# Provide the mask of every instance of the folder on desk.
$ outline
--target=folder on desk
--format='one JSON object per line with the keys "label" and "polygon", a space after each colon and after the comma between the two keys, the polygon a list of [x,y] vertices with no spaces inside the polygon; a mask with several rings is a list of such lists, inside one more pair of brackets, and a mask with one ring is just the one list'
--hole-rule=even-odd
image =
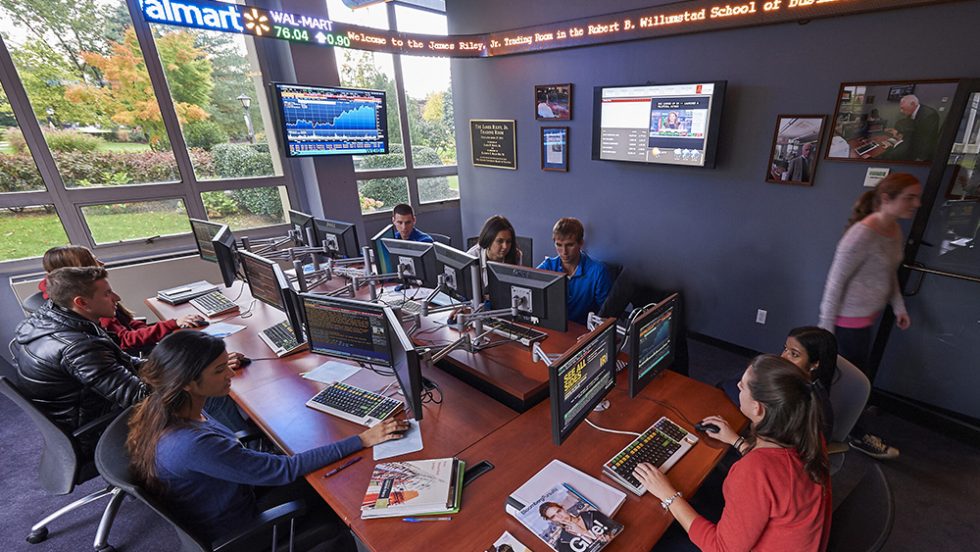
{"label": "folder on desk", "polygon": [[458,513],[460,507],[462,491],[462,479],[466,463],[455,458],[385,463],[376,465],[373,472],[361,506],[361,519],[410,516],[439,515]]}
{"label": "folder on desk", "polygon": [[206,281],[198,281],[192,283],[158,291],[157,298],[162,301],[174,305],[185,303],[197,297],[202,296],[218,289],[217,286]]}
{"label": "folder on desk", "polygon": [[539,498],[557,485],[568,484],[595,505],[598,510],[607,516],[612,517],[619,509],[625,501],[626,497],[625,493],[593,477],[578,470],[559,460],[553,460],[524,484],[510,495],[506,501],[505,510],[510,514],[517,517],[519,512],[532,502]]}

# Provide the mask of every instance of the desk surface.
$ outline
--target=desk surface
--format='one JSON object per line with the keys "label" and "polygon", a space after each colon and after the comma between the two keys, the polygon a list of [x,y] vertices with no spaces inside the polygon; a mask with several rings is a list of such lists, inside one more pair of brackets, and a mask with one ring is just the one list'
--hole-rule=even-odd
{"label": "desk surface", "polygon": [[[426,404],[421,425],[424,450],[397,458],[403,460],[458,456],[471,465],[486,459],[496,467],[464,490],[462,510],[450,522],[406,524],[397,519],[360,520],[360,504],[375,462],[370,448],[357,453],[365,459],[330,477],[322,477],[334,464],[307,475],[306,479],[370,549],[379,551],[425,549],[435,542],[452,542],[455,550],[484,550],[506,530],[535,550],[544,545],[503,509],[506,497],[554,458],[616,486],[608,477],[601,475],[601,465],[631,441],[632,437],[601,432],[583,423],[560,447],[551,443],[550,404],[544,400],[521,415],[443,370],[423,363],[423,374],[439,384],[444,396],[442,405]],[[249,327],[226,338],[229,350],[239,351],[256,360],[238,373],[232,383],[232,397],[283,451],[295,453],[361,433],[363,427],[305,407],[305,402],[324,385],[299,377],[329,358],[306,352],[270,360],[271,352],[256,336],[257,332],[284,319],[284,314],[258,301],[247,319],[234,314],[219,318]],[[738,428],[747,422],[719,390],[668,371],[656,379],[636,399],[629,399],[625,374],[620,373],[616,388],[608,395],[612,408],[588,417],[603,427],[640,432],[664,414],[691,431],[691,423],[711,414],[720,414]],[[532,363],[526,347],[505,345],[475,355],[462,351],[453,354],[450,369],[469,374],[471,378],[504,378],[500,385],[522,391],[532,398],[539,384],[547,395],[547,367]],[[653,496],[636,497],[627,491],[627,500],[615,518],[626,526],[623,534],[612,543],[608,550],[650,549],[673,520],[661,512]],[[669,472],[672,483],[690,497],[728,448],[704,436],[701,441]],[[554,333],[541,344],[546,351],[558,354],[572,345],[585,328],[575,327],[568,334]],[[162,319],[197,311],[188,305],[173,306],[149,298],[145,303]],[[450,341],[454,330],[439,328],[420,334],[424,341]],[[235,298],[237,286],[224,292]],[[436,328],[439,319],[424,321]],[[665,403],[679,410],[680,414],[659,403]],[[251,298],[237,301],[246,305]]]}

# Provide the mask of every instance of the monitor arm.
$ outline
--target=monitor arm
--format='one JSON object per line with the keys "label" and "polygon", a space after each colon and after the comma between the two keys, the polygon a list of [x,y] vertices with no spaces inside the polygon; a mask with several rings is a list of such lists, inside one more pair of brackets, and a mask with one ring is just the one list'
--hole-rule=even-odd
{"label": "monitor arm", "polygon": [[531,346],[531,355],[532,361],[536,363],[540,360],[547,366],[551,367],[554,361],[562,355],[554,354],[548,354],[540,346],[539,342],[535,341]]}

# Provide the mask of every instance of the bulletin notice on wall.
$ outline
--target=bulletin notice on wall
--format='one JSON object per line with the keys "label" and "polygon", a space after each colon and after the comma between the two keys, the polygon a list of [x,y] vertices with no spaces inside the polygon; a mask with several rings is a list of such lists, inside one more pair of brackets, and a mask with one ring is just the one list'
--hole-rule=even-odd
{"label": "bulletin notice on wall", "polygon": [[517,170],[516,145],[516,122],[512,120],[470,120],[472,160],[474,166],[510,169]]}

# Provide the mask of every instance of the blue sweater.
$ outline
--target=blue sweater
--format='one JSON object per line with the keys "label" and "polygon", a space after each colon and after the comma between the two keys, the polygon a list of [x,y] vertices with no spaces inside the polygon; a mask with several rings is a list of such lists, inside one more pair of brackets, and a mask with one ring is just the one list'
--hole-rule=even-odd
{"label": "blue sweater", "polygon": [[[608,296],[612,284],[604,264],[590,257],[583,251],[575,272],[567,281],[567,319],[582,324],[587,323],[587,318],[590,311],[597,314]],[[547,257],[536,268],[557,272],[564,272],[560,257]]]}
{"label": "blue sweater", "polygon": [[188,426],[169,430],[161,437],[156,450],[157,476],[167,489],[167,499],[176,515],[197,533],[211,541],[234,532],[249,524],[258,514],[252,485],[275,486],[291,483],[300,477],[361,449],[361,442],[357,436],[291,456],[263,453],[245,448],[239,444],[232,432],[219,423],[209,418],[206,422],[194,422]]}

